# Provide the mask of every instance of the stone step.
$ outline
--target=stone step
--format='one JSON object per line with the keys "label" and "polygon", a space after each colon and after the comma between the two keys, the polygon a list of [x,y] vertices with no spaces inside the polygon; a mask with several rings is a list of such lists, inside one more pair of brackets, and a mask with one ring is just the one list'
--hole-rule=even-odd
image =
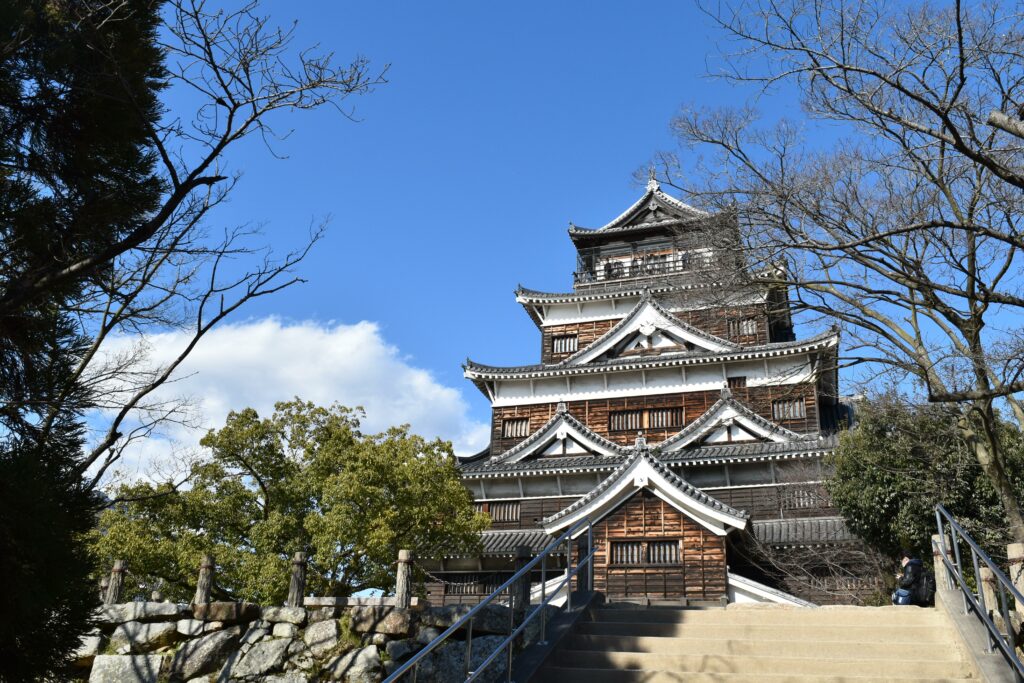
{"label": "stone step", "polygon": [[907,625],[948,625],[943,614],[933,608],[883,607],[865,608],[774,608],[690,609],[654,608],[642,609],[602,608],[591,610],[591,621],[602,622],[702,624],[738,624],[761,625],[776,624],[789,625],[882,626],[894,624]]}
{"label": "stone step", "polygon": [[856,626],[771,624],[767,625],[737,624],[701,624],[692,626],[684,623],[591,622],[590,622],[582,622],[577,625],[576,634],[676,637],[699,636],[705,638],[742,639],[793,640],[809,643],[820,640],[833,641],[848,640],[862,642],[898,642],[931,643],[948,642],[950,636],[949,627],[942,625],[919,626],[915,625]]}
{"label": "stone step", "polygon": [[656,654],[650,653],[559,650],[550,661],[554,666],[590,669],[604,669],[662,671],[672,671],[678,673],[713,673],[794,675],[811,676],[875,676],[933,678],[967,678],[971,673],[970,667],[960,660],[934,661],[902,658],[905,654],[913,651],[905,646],[888,648],[888,656],[884,658],[855,657],[839,658],[821,655],[816,647],[810,648],[805,646],[808,656],[800,657],[695,654]]}
{"label": "stone step", "polygon": [[893,652],[912,653],[914,658],[941,661],[960,660],[960,652],[948,642],[920,643],[901,638],[885,642],[859,642],[848,637],[835,640],[798,640],[719,638],[712,639],[696,637],[680,638],[650,636],[582,634],[577,631],[566,636],[561,646],[573,650],[591,650],[601,652],[631,652],[664,654],[720,656],[724,655],[755,656],[806,657],[810,651],[819,657],[848,658],[863,657],[881,659]]}
{"label": "stone step", "polygon": [[945,678],[910,676],[842,676],[750,674],[710,673],[678,673],[661,671],[592,669],[550,666],[541,670],[530,681],[540,683],[678,683],[682,681],[686,683],[977,683],[977,679],[959,677]]}

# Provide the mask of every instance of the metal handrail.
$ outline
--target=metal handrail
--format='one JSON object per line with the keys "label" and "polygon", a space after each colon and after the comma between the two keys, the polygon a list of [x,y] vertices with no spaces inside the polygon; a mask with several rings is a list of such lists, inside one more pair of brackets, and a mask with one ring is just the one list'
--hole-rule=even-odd
{"label": "metal handrail", "polygon": [[[988,631],[988,652],[992,653],[997,646],[1019,680],[1024,682],[1024,664],[1016,654],[1015,635],[1012,631],[1009,598],[1012,597],[1018,610],[1024,609],[1024,597],[1004,573],[940,503],[935,509],[941,560],[946,569],[947,587],[951,590],[959,587],[964,603],[964,615],[973,611]],[[980,571],[982,563],[990,569],[995,577],[998,591],[998,611],[1001,615],[1007,633],[1003,633],[995,623],[986,604]],[[971,553],[971,563],[976,591],[969,585],[963,570],[963,563],[960,550],[960,539],[966,543]],[[948,526],[954,559],[950,560],[950,552],[946,545],[946,530]]]}
{"label": "metal handrail", "polygon": [[[572,610],[572,580],[585,567],[587,571],[587,589],[593,591],[593,558],[595,554],[592,525],[589,518],[580,521],[573,525],[493,592],[386,678],[382,683],[394,683],[411,670],[413,674],[412,682],[416,683],[419,663],[453,634],[466,626],[465,683],[473,682],[494,661],[503,650],[507,650],[506,682],[511,683],[513,644],[530,622],[539,614],[541,619],[540,642],[546,642],[547,618],[546,606],[566,587],[566,610]],[[480,664],[475,670],[470,670],[472,653],[473,621],[478,612],[494,601],[505,591],[521,580],[529,583],[529,574],[540,563],[542,599],[535,609],[527,614],[517,629],[514,625],[516,606],[509,599],[509,634]],[[567,568],[564,579],[547,595],[547,558],[564,543],[566,543]],[[587,554],[572,567],[572,542],[585,528],[587,536]],[[529,602],[529,591],[526,595]]]}

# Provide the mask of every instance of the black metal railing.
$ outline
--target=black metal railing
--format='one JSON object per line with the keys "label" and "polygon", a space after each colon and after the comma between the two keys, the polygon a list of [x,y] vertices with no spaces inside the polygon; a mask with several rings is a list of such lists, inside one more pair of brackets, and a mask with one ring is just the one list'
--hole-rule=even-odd
{"label": "black metal railing", "polygon": [[[1016,651],[1016,637],[1010,616],[1011,610],[1024,608],[1024,597],[999,567],[942,505],[936,505],[936,517],[938,532],[938,557],[946,569],[947,588],[953,590],[958,588],[962,595],[964,614],[974,613],[986,628],[988,636],[988,653],[998,648],[1020,682],[1024,680],[1024,666]],[[991,570],[995,580],[996,605],[988,605],[981,570],[983,566]],[[970,563],[966,567],[971,573],[966,572],[961,549],[963,543],[970,550]],[[995,621],[994,614],[1001,616],[1002,627]]]}
{"label": "black metal railing", "polygon": [[599,261],[596,265],[589,267],[582,267],[574,273],[574,285],[577,286],[647,277],[696,272],[706,269],[710,264],[710,254],[706,253],[681,252],[663,253],[652,252],[650,253],[638,253],[625,257],[614,257]]}
{"label": "black metal railing", "polygon": [[[462,629],[466,631],[464,670],[466,683],[477,679],[504,652],[506,656],[505,681],[511,683],[512,667],[515,643],[533,619],[540,619],[538,639],[542,643],[546,642],[548,612],[546,608],[564,589],[566,598],[565,609],[572,610],[573,580],[583,570],[587,571],[582,580],[588,591],[593,591],[593,559],[595,554],[592,524],[588,518],[573,525],[505,582],[385,679],[383,683],[395,683],[408,674],[412,683],[418,683],[417,678],[421,662],[450,637]],[[473,621],[484,608],[493,603],[499,604],[508,601],[509,633],[476,667],[472,667],[473,637]],[[559,552],[563,545],[567,564],[563,579],[549,589],[547,562],[549,556]],[[529,586],[531,574],[539,567],[541,574],[539,601],[534,609],[530,610],[536,590]],[[577,563],[573,567],[573,548],[576,538],[586,536],[586,554],[581,551]],[[515,595],[516,591],[526,603],[523,621],[516,627],[515,622],[517,608]]]}

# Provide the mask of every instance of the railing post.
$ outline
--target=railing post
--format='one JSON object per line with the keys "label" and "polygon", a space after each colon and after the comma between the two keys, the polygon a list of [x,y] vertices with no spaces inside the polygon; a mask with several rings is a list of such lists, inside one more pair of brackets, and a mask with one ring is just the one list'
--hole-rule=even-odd
{"label": "railing post", "polygon": [[108,586],[104,601],[108,605],[115,604],[120,600],[123,587],[124,576],[126,569],[126,562],[123,560],[115,560],[111,572]]}
{"label": "railing post", "polygon": [[287,606],[292,607],[302,607],[304,603],[304,599],[307,571],[307,557],[305,552],[296,552],[292,560],[292,567],[287,602]]}
{"label": "railing post", "polygon": [[192,603],[193,605],[209,603],[211,594],[215,567],[214,557],[209,554],[204,554],[200,562],[195,594]]}
{"label": "railing post", "polygon": [[[527,572],[520,580],[518,585],[513,588],[514,602],[514,607],[515,611],[523,613],[527,610],[530,603],[530,576]],[[517,572],[523,569],[529,562],[532,558],[532,553],[529,546],[520,545],[516,547],[515,570]]]}
{"label": "railing post", "polygon": [[396,576],[395,603],[396,607],[405,609],[410,607],[412,594],[411,567],[413,556],[412,551],[407,549],[400,549],[398,555]]}

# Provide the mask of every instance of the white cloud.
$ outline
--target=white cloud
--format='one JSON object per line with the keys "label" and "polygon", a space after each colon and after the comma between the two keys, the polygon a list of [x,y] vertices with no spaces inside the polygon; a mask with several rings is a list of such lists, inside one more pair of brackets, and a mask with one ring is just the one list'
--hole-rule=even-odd
{"label": "white cloud", "polygon": [[[413,366],[394,345],[386,343],[376,323],[365,321],[350,325],[306,322],[285,323],[275,317],[242,323],[221,325],[206,335],[175,374],[180,379],[160,389],[161,397],[190,396],[202,427],[198,429],[173,428],[134,447],[125,466],[142,474],[177,446],[194,446],[207,429],[223,425],[227,412],[253,406],[263,417],[271,413],[275,402],[298,397],[324,406],[336,402],[349,406],[362,406],[366,411],[363,432],[379,432],[390,426],[408,423],[417,434],[451,440],[459,456],[474,453],[487,444],[489,425],[469,419],[467,404],[460,390],[440,383],[429,371]],[[146,337],[151,362],[158,364],[168,363],[188,341],[185,333],[168,333]],[[128,347],[139,340],[122,336],[107,347],[111,352]]]}

